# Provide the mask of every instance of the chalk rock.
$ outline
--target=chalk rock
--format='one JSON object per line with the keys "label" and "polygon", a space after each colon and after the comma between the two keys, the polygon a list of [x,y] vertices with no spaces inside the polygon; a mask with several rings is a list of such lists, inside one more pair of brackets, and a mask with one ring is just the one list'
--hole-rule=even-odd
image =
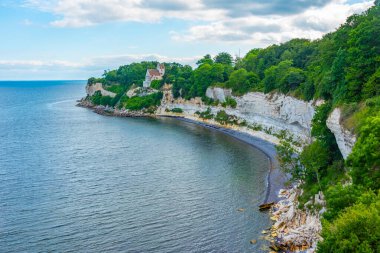
{"label": "chalk rock", "polygon": [[[240,97],[233,97],[237,103],[236,108],[224,108],[220,106],[210,106],[203,104],[200,98],[196,98],[189,100],[185,100],[180,98],[174,99],[169,89],[164,94],[161,107],[158,110],[158,114],[164,114],[166,109],[170,110],[174,108],[182,108],[184,116],[193,116],[196,111],[205,111],[208,107],[215,116],[218,111],[223,110],[227,113],[247,122],[249,124],[258,124],[264,128],[269,129],[274,133],[283,130],[287,131],[300,141],[309,142],[311,139],[311,122],[315,112],[314,106],[313,102],[307,102],[288,96],[276,93],[270,94],[266,94],[259,92],[250,92]],[[209,88],[208,95],[223,102],[222,92],[225,97],[228,92],[218,90],[222,88]]]}
{"label": "chalk rock", "polygon": [[206,96],[214,100],[219,100],[220,102],[224,102],[226,101],[226,97],[231,97],[232,95],[232,90],[230,89],[226,89],[218,87],[208,87],[206,91]]}
{"label": "chalk rock", "polygon": [[344,128],[341,124],[341,112],[340,108],[335,108],[328,118],[326,122],[327,127],[329,128],[334,135],[338,146],[342,155],[345,160],[351,152],[354,145],[356,141],[356,136],[348,130]]}
{"label": "chalk rock", "polygon": [[94,83],[96,84],[88,85],[86,87],[86,93],[90,96],[95,95],[93,94],[97,91],[100,91],[102,95],[102,96],[106,96],[115,97],[117,94],[106,90],[103,88],[102,83]]}

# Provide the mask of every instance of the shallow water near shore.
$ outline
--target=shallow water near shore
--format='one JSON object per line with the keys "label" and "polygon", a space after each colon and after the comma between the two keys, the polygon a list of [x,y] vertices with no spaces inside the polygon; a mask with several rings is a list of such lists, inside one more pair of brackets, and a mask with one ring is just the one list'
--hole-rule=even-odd
{"label": "shallow water near shore", "polygon": [[[265,242],[260,240],[253,246],[249,240],[260,238],[262,230],[270,226],[268,214],[258,212],[257,207],[265,198],[269,160],[262,152],[225,134],[193,124],[173,119],[145,119],[117,118],[98,115],[86,109],[75,106],[76,100],[84,96],[85,81],[58,81],[54,82],[0,82],[0,252],[206,252],[260,252]],[[245,208],[239,213],[238,208]]]}

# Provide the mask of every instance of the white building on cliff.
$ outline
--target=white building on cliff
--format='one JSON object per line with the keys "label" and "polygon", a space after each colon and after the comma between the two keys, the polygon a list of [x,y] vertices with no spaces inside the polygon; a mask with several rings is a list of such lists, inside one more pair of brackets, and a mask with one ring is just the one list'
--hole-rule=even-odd
{"label": "white building on cliff", "polygon": [[162,64],[158,63],[156,69],[147,69],[146,76],[145,75],[145,80],[143,83],[143,87],[146,88],[150,87],[151,83],[151,81],[156,80],[162,80],[163,76],[165,73],[165,68],[164,64]]}

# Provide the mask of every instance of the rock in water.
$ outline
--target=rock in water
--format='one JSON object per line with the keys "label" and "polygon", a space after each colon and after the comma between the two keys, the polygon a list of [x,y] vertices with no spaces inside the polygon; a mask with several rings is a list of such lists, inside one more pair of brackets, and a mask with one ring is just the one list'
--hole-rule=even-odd
{"label": "rock in water", "polygon": [[250,244],[256,244],[257,242],[257,240],[253,239],[254,240],[250,240]]}
{"label": "rock in water", "polygon": [[259,210],[262,211],[270,209],[274,204],[274,202],[269,202],[271,203],[266,203],[262,204],[259,206]]}

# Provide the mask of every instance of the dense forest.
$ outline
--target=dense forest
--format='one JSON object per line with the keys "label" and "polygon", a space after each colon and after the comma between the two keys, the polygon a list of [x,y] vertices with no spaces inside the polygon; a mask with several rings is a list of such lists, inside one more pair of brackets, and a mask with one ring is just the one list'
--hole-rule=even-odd
{"label": "dense forest", "polygon": [[[208,54],[198,61],[196,69],[176,63],[165,64],[166,72],[162,81],[154,84],[154,88],[158,89],[166,83],[171,83],[174,96],[189,99],[193,97],[204,97],[206,89],[210,86],[217,86],[231,88],[234,95],[240,96],[250,91],[260,91],[265,93],[279,92],[305,100],[322,99],[326,102],[319,107],[313,120],[312,133],[315,141],[307,147],[296,157],[291,154],[296,153],[285,139],[278,148],[279,157],[286,171],[292,174],[294,180],[301,183],[304,193],[300,202],[300,207],[319,191],[323,191],[326,197],[327,209],[323,217],[323,241],[319,243],[318,252],[380,252],[380,72],[380,1],[376,0],[374,6],[363,13],[350,16],[340,28],[318,40],[294,39],[279,45],[273,45],[263,49],[253,49],[242,58],[234,57],[224,52],[212,57]],[[89,78],[89,84],[101,82],[112,90],[116,84],[123,88],[118,88],[119,97],[133,85],[142,85],[146,69],[155,67],[156,62],[143,62],[122,66],[118,70],[106,71],[102,78]],[[343,160],[333,135],[326,125],[326,119],[334,107],[341,107],[343,114],[343,123],[345,127],[356,134],[358,139],[348,160]],[[313,207],[317,212],[319,207]]]}

